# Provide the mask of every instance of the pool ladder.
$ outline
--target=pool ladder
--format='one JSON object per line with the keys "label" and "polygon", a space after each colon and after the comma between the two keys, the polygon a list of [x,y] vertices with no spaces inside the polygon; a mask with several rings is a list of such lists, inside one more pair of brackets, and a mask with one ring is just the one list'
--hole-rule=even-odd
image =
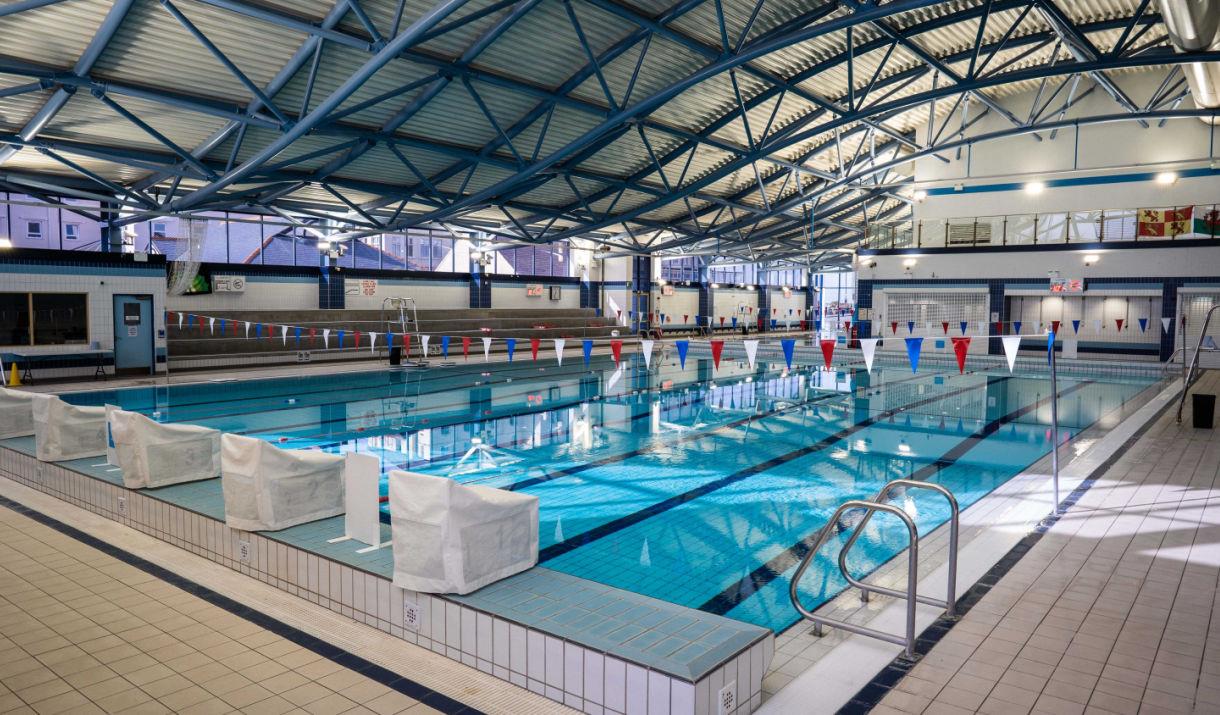
{"label": "pool ladder", "polygon": [[[789,594],[791,602],[800,615],[814,624],[813,635],[821,637],[824,625],[904,646],[904,658],[914,661],[916,603],[920,603],[944,609],[947,617],[956,618],[956,590],[959,525],[959,506],[953,494],[943,486],[927,482],[908,479],[898,479],[887,483],[871,501],[851,500],[840,505],[826,525],[819,532],[812,546],[802,559],[790,583]],[[798,595],[798,585],[813,559],[832,534],[842,515],[851,509],[864,509],[865,514],[838,555],[838,569],[851,587],[860,589],[862,601],[867,602],[873,593],[905,600],[907,605],[904,635],[899,635],[815,614],[803,606]],[[905,510],[885,502],[897,487],[933,490],[945,497],[950,507],[948,572],[946,600],[939,600],[917,594],[919,530]],[[847,568],[847,556],[875,512],[894,514],[906,527],[909,536],[907,585],[904,591],[866,583],[853,577]]]}

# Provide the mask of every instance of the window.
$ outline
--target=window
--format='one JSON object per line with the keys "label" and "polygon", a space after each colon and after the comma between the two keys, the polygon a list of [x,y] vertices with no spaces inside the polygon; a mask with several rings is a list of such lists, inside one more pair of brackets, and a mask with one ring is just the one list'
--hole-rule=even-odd
{"label": "window", "polygon": [[27,221],[27,238],[31,240],[42,240],[43,236],[43,225],[41,221]]}
{"label": "window", "polygon": [[11,346],[27,346],[81,344],[88,342],[87,294],[27,293],[0,293],[0,343]]}
{"label": "window", "polygon": [[65,223],[63,226],[64,238],[68,240],[76,240],[80,238],[80,223]]}
{"label": "window", "polygon": [[167,222],[152,222],[152,238],[167,238]]}

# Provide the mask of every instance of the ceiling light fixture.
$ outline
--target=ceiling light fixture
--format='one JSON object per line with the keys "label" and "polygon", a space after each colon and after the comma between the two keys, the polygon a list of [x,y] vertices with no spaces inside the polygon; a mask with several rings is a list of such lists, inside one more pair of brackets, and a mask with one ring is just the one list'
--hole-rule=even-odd
{"label": "ceiling light fixture", "polygon": [[1032,195],[1042,194],[1046,187],[1044,183],[1040,181],[1033,181],[1025,184],[1024,189],[1025,193]]}

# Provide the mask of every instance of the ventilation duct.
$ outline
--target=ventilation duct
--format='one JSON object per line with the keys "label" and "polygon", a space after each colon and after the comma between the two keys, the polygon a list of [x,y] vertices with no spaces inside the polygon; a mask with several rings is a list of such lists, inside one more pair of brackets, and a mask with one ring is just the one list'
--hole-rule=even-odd
{"label": "ventilation duct", "polygon": [[[1171,41],[1178,52],[1220,49],[1220,4],[1214,0],[1160,0],[1161,13]],[[1197,62],[1184,65],[1183,70],[1196,106],[1201,109],[1220,109],[1220,62]],[[1201,118],[1206,122],[1216,124],[1219,120],[1214,116]]]}

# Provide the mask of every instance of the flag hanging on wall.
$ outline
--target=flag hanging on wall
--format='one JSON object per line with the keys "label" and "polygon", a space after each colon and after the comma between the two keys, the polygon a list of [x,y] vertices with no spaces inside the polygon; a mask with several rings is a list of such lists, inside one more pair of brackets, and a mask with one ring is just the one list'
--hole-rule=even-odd
{"label": "flag hanging on wall", "polygon": [[1193,233],[1198,234],[1203,234],[1211,237],[1215,237],[1220,234],[1220,210],[1215,209],[1205,212],[1201,210],[1195,214],[1193,224]]}
{"label": "flag hanging on wall", "polygon": [[1173,237],[1190,231],[1193,211],[1193,206],[1174,209],[1141,209],[1138,214],[1137,237]]}

